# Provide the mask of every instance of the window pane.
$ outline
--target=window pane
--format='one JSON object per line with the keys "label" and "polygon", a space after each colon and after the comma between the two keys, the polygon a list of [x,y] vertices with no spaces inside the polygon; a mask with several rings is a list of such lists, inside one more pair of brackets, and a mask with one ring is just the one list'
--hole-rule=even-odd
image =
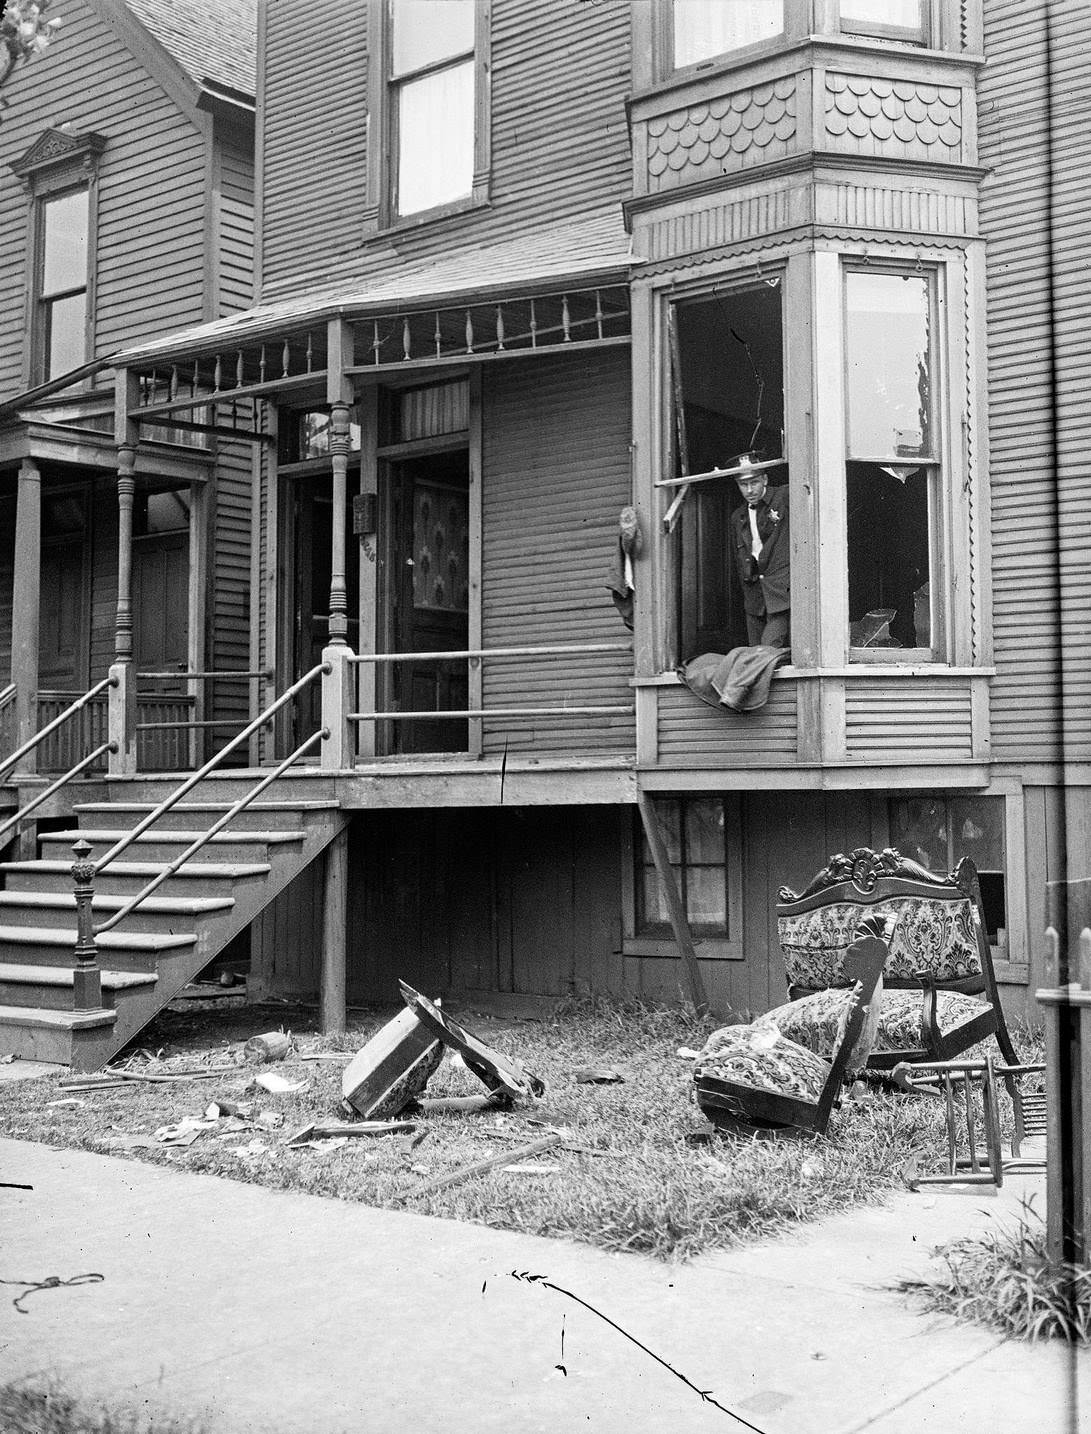
{"label": "window pane", "polygon": [[654,867],[642,867],[641,872],[642,881],[641,888],[642,907],[640,915],[639,927],[669,923],[669,916],[666,902]]}
{"label": "window pane", "polygon": [[677,69],[779,35],[783,29],[783,0],[674,0],[674,64]]}
{"label": "window pane", "polygon": [[914,274],[868,274],[852,271],[846,273],[846,328],[849,456],[859,458],[931,457],[929,291],[928,278]]}
{"label": "window pane", "polygon": [[929,478],[927,470],[915,467],[903,475],[890,466],[849,462],[847,466],[847,544],[850,645],[854,648],[930,649],[932,645]]}
{"label": "window pane", "polygon": [[88,190],[84,189],[46,201],[43,206],[44,230],[42,296],[47,297],[52,294],[85,286],[87,276]]}
{"label": "window pane", "polygon": [[[681,860],[680,833],[680,804],[676,799],[660,798],[654,800],[654,809],[667,850],[668,860],[673,865],[679,864]],[[653,860],[646,836],[643,836],[643,859],[646,864],[651,864]]]}
{"label": "window pane", "polygon": [[700,799],[687,801],[685,805],[686,829],[686,856],[688,864],[707,863],[723,864],[725,851],[723,806],[719,799]]}
{"label": "window pane", "polygon": [[922,0],[841,0],[840,11],[842,21],[854,21],[874,25],[902,28],[918,31],[922,28]]}
{"label": "window pane", "polygon": [[446,57],[464,53],[474,48],[475,0],[392,0],[391,7],[393,75],[397,76],[417,69]]}
{"label": "window pane", "polygon": [[86,291],[53,301],[47,309],[48,338],[47,343],[48,363],[47,379],[58,376],[78,367],[86,361]]}
{"label": "window pane", "polygon": [[474,62],[470,61],[401,86],[399,94],[398,133],[398,213],[406,216],[471,194],[474,157]]}
{"label": "window pane", "polygon": [[890,804],[890,834],[892,846],[902,854],[933,872],[942,873],[949,869],[947,802],[943,799],[926,797],[897,800]]}
{"label": "window pane", "polygon": [[949,802],[953,853],[955,860],[965,856],[972,859],[979,870],[1002,872],[1005,867],[1004,840],[1004,804],[1002,798],[952,798]]}
{"label": "window pane", "polygon": [[143,530],[148,535],[176,531],[188,528],[192,498],[188,489],[146,494]]}
{"label": "window pane", "polygon": [[686,875],[686,906],[687,916],[693,927],[706,930],[713,929],[722,934],[726,927],[726,890],[724,868],[720,867],[688,868]]}

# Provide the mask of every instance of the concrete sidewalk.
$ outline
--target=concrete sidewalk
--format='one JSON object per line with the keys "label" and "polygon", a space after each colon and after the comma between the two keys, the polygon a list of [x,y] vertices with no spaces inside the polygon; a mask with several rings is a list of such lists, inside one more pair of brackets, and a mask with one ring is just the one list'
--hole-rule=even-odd
{"label": "concrete sidewalk", "polygon": [[159,1412],[205,1416],[210,1434],[391,1434],[453,1426],[471,1433],[697,1434],[743,1428],[584,1307],[554,1290],[512,1278],[513,1270],[535,1273],[581,1297],[764,1434],[921,1434],[1066,1434],[1079,1428],[1072,1393],[1078,1375],[1091,1397],[1086,1356],[1004,1342],[992,1333],[912,1314],[889,1284],[930,1266],[930,1246],[982,1226],[1032,1191],[1044,1203],[1044,1176],[1012,1178],[1001,1192],[944,1188],[897,1196],[885,1208],[854,1213],[772,1243],[707,1256],[679,1268],[572,1244],[282,1192],[127,1160],[0,1139],[0,1179],[34,1189],[0,1188],[0,1276],[7,1281],[100,1272],[103,1283],[34,1292],[22,1315],[13,1308],[14,1287],[0,1287],[0,1370],[5,1379],[55,1376],[72,1395]]}

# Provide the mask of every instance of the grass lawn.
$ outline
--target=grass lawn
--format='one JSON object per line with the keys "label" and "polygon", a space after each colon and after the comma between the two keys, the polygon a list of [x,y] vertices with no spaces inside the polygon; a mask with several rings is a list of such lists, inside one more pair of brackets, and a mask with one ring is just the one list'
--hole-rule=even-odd
{"label": "grass lawn", "polygon": [[[940,1102],[879,1090],[835,1113],[826,1138],[764,1141],[719,1137],[697,1144],[686,1136],[712,1130],[690,1098],[692,1062],[677,1056],[679,1046],[700,1047],[713,1022],[700,1023],[683,1011],[572,1001],[548,1021],[510,1021],[454,1011],[481,1040],[518,1059],[547,1083],[543,1099],[511,1111],[419,1118],[416,1135],[324,1142],[320,1148],[287,1148],[285,1141],[311,1121],[338,1118],[343,1062],[302,1060],[303,1053],[356,1051],[395,1011],[351,1012],[349,1034],[335,1039],[315,1034],[315,1012],[298,1007],[224,1005],[165,1011],[140,1037],[140,1045],[171,1067],[241,1062],[245,1037],[282,1028],[291,1030],[297,1049],[272,1065],[240,1064],[224,1077],[170,1085],[132,1082],[123,1089],[81,1093],[59,1089],[59,1076],[0,1083],[0,1134],[139,1159],[284,1189],[552,1236],[566,1236],[617,1251],[642,1251],[668,1260],[775,1234],[791,1226],[873,1201],[906,1184],[906,1168],[934,1169],[945,1146]],[[550,1149],[524,1174],[497,1169],[432,1194],[416,1193],[430,1178],[547,1135],[546,1127],[560,1128],[581,1151]],[[206,1129],[190,1146],[171,1148],[154,1141],[157,1130],[202,1113],[215,1098],[255,1102],[253,1124]],[[428,1096],[478,1094],[485,1089],[467,1069],[446,1059],[429,1083]],[[274,1096],[252,1086],[261,1070],[306,1082],[299,1092]],[[571,1072],[587,1065],[616,1068],[625,1078],[616,1084],[577,1084]]]}

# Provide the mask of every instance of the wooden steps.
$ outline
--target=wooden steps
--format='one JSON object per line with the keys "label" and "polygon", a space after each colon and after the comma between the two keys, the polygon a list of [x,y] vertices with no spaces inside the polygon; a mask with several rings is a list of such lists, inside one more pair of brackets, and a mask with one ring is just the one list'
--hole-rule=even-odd
{"label": "wooden steps", "polygon": [[[100,857],[150,813],[183,779],[128,779],[116,785],[117,801],[95,800],[75,807],[76,825],[39,834],[40,858],[0,864],[0,1054],[67,1063],[77,1070],[94,1070],[125,1044],[319,854],[344,826],[345,817],[322,783],[312,795],[298,774],[289,780],[294,799],[257,801],[214,836],[116,927],[97,936],[102,988],[102,1010],[94,1012],[72,1010],[76,907],[71,870],[75,842],[89,842],[93,860]],[[179,803],[95,878],[92,911],[97,924],[107,920],[200,837],[258,778],[233,774],[217,778],[208,800]]]}

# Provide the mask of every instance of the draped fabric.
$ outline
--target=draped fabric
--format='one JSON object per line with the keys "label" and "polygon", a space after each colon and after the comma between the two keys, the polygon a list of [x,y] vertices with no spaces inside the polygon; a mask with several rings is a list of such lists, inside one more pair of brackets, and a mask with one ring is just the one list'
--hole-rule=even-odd
{"label": "draped fabric", "polygon": [[783,30],[783,0],[674,0],[674,62],[677,69],[779,35]]}

